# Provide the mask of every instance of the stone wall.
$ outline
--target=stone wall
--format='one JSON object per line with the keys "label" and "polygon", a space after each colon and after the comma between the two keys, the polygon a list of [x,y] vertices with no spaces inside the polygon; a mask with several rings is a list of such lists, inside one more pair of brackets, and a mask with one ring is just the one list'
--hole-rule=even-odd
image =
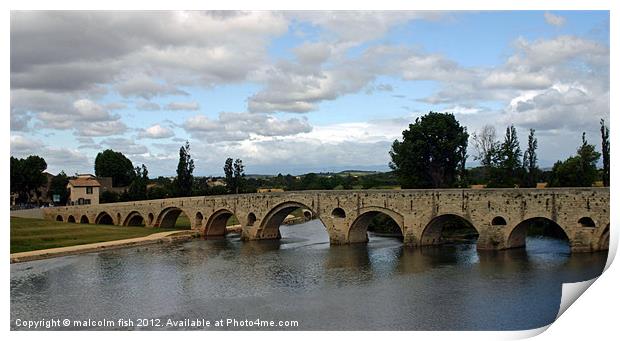
{"label": "stone wall", "polygon": [[574,252],[598,251],[607,247],[609,232],[609,188],[556,188],[552,189],[475,189],[311,191],[180,198],[83,206],[44,208],[45,219],[68,221],[70,216],[78,222],[91,223],[111,223],[125,226],[143,223],[152,227],[172,227],[181,211],[190,218],[193,228],[208,237],[226,234],[226,221],[234,214],[243,227],[242,240],[254,240],[280,238],[279,226],[292,211],[300,207],[308,210],[325,225],[332,244],[341,244],[367,242],[367,225],[377,213],[388,214],[401,228],[405,243],[412,246],[425,246],[439,243],[443,224],[447,219],[459,219],[475,228],[479,232],[478,248],[495,250],[524,246],[527,223],[536,218],[545,219],[558,225],[566,234]]}

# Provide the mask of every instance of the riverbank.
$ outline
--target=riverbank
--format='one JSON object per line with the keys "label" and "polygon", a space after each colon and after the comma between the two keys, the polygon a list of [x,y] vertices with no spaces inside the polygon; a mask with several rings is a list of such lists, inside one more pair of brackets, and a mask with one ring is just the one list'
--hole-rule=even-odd
{"label": "riverbank", "polygon": [[195,231],[167,231],[152,234],[144,237],[126,239],[95,243],[47,249],[13,253],[10,256],[10,263],[16,263],[78,254],[103,251],[108,250],[169,242],[180,242],[189,240],[198,237],[199,233]]}
{"label": "riverbank", "polygon": [[27,218],[11,217],[10,222],[10,252],[13,253],[47,249],[77,245],[88,244],[133,238],[144,237],[154,233],[183,230],[187,228],[177,226],[172,229],[153,228],[141,226],[120,226],[89,224],[59,222],[39,219],[31,219]]}

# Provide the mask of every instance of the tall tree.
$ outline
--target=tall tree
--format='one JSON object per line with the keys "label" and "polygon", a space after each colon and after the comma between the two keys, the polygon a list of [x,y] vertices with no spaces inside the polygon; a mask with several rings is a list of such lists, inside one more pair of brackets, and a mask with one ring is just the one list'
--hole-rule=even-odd
{"label": "tall tree", "polygon": [[393,142],[390,153],[391,159],[390,166],[395,172],[403,188],[430,188],[451,187],[456,185],[458,180],[459,167],[465,160],[466,156],[462,151],[467,148],[468,135],[466,128],[460,125],[453,114],[445,113],[429,112],[430,113],[416,119],[415,124],[410,124],[408,129],[402,132],[403,138],[402,142],[397,140]]}
{"label": "tall tree", "polygon": [[594,145],[588,144],[584,132],[582,135],[582,144],[577,151],[577,155],[570,157],[564,161],[558,161],[554,164],[551,177],[551,186],[558,187],[590,187],[597,177],[597,171],[596,164],[600,158],[600,153],[596,152]]}
{"label": "tall tree", "polygon": [[128,190],[128,194],[129,200],[147,200],[147,187],[149,179],[148,178],[148,171],[145,165],[143,163],[142,166],[135,168],[136,176],[130,185]]}
{"label": "tall tree", "polygon": [[69,180],[67,176],[63,170],[60,173],[53,177],[50,184],[50,188],[48,192],[49,199],[54,200],[54,195],[57,195],[59,200],[54,202],[54,204],[59,205],[66,205],[68,197],[68,192],[67,185]]}
{"label": "tall tree", "polygon": [[228,190],[229,193],[234,193],[235,189],[234,177],[233,160],[232,158],[227,158],[225,162],[224,168],[226,186]]}
{"label": "tall tree", "polygon": [[44,159],[36,155],[31,155],[24,159],[20,159],[12,157],[10,159],[10,177],[10,190],[14,193],[18,193],[20,198],[24,198],[26,202],[30,202],[31,194],[36,192],[37,194],[40,187],[46,184],[47,179],[43,172],[48,167]]}
{"label": "tall tree", "polygon": [[236,159],[233,166],[234,174],[235,192],[237,195],[242,187],[242,186],[245,175],[244,172],[244,166],[241,159]]}
{"label": "tall tree", "polygon": [[610,151],[609,132],[609,128],[605,124],[604,118],[600,122],[601,126],[600,131],[601,131],[602,145],[603,169],[602,179],[605,186],[610,186]]}
{"label": "tall tree", "polygon": [[99,177],[112,177],[113,186],[118,187],[127,186],[132,182],[136,175],[135,170],[132,163],[125,155],[120,152],[116,152],[110,149],[108,149],[97,154],[95,161],[95,175]]}
{"label": "tall tree", "polygon": [[191,158],[190,151],[190,146],[188,141],[186,141],[185,145],[181,146],[179,153],[179,160],[177,170],[177,178],[175,179],[175,183],[177,191],[178,196],[190,196],[191,194],[193,179],[194,162]]}
{"label": "tall tree", "polygon": [[490,186],[495,187],[514,187],[515,185],[520,183],[522,169],[521,160],[522,155],[515,127],[512,125],[506,128],[506,134],[503,142],[500,146],[497,152],[497,166],[492,171]]}
{"label": "tall tree", "polygon": [[538,168],[537,161],[537,156],[536,151],[538,144],[537,140],[535,137],[535,130],[530,128],[530,133],[528,137],[528,147],[524,153],[523,158],[523,165],[525,176],[523,183],[527,187],[534,187],[537,183],[540,172]]}
{"label": "tall tree", "polygon": [[595,145],[589,144],[586,138],[586,134],[584,131],[582,134],[582,144],[578,150],[577,153],[580,159],[580,168],[584,183],[587,186],[591,186],[593,182],[597,180],[597,167],[596,165],[601,156],[601,154],[595,150]]}
{"label": "tall tree", "polygon": [[497,150],[499,149],[499,143],[497,139],[496,131],[494,127],[490,125],[485,125],[480,132],[474,132],[472,139],[474,143],[474,147],[476,151],[476,155],[474,155],[474,160],[480,161],[480,164],[488,170],[495,162],[495,158],[497,154]]}

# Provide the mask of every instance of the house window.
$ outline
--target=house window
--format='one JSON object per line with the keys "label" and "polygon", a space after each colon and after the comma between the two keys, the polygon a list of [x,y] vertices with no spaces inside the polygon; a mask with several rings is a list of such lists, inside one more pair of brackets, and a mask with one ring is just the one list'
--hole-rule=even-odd
{"label": "house window", "polygon": [[86,187],[86,193],[88,194],[92,194],[93,192],[93,188],[91,187]]}
{"label": "house window", "polygon": [[84,204],[86,205],[90,205],[91,203],[91,199],[84,199]]}

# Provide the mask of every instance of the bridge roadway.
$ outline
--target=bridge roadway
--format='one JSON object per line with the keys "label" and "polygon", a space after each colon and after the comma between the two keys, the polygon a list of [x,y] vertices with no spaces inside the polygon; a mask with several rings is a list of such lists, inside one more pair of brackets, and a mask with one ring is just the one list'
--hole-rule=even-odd
{"label": "bridge roadway", "polygon": [[234,215],[243,226],[241,236],[242,240],[280,239],[279,226],[293,210],[300,208],[310,211],[314,218],[320,219],[326,228],[331,244],[343,244],[368,242],[367,229],[371,219],[381,212],[391,217],[401,229],[404,243],[411,246],[435,245],[442,242],[441,234],[446,221],[457,219],[475,228],[479,234],[477,249],[498,250],[525,246],[526,227],[535,219],[542,219],[560,227],[567,236],[573,252],[590,252],[608,249],[610,215],[609,188],[554,188],[550,189],[448,189],[307,191],[176,198],[105,204],[44,208],[44,219],[95,224],[112,224],[122,226],[173,227],[181,211],[190,218],[192,229],[197,230],[207,238],[225,235],[227,220]]}

